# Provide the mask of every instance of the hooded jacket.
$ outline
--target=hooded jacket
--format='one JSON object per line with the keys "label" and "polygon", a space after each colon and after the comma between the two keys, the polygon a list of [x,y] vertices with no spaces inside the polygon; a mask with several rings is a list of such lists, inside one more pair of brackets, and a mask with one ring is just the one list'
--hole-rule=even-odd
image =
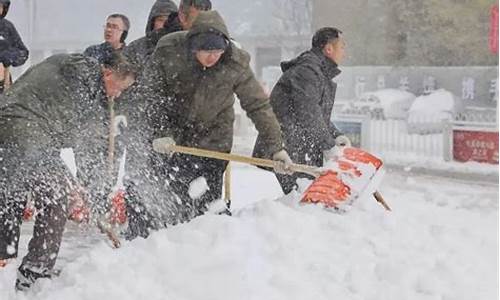
{"label": "hooded jacket", "polygon": [[[268,98],[256,79],[249,65],[250,58],[247,52],[238,48],[230,41],[227,28],[221,16],[215,11],[201,12],[189,32],[184,31],[170,34],[161,39],[145,70],[146,90],[149,108],[149,119],[155,132],[155,137],[170,136],[180,145],[226,152],[230,152],[233,140],[234,106],[235,101],[234,94],[238,96],[241,105],[262,136],[267,152],[274,153],[282,149],[282,141],[278,123],[269,103]],[[209,68],[201,67],[190,48],[190,40],[199,34],[207,32],[216,32],[223,35],[228,43],[228,47],[216,66]]]}
{"label": "hooded jacket", "polygon": [[8,6],[10,5],[10,1],[6,0],[0,0],[0,3],[4,8],[3,14],[0,17],[0,63],[7,67],[11,66],[16,67],[21,65],[25,63],[28,58],[29,54],[28,50],[22,41],[14,25],[9,21],[5,18],[8,12]]}
{"label": "hooded jacket", "polygon": [[[322,151],[330,149],[335,145],[335,138],[341,134],[330,120],[334,102],[337,85],[331,80],[341,72],[335,63],[323,55],[322,51],[314,49],[305,52],[295,59],[281,64],[283,74],[272,91],[271,96],[271,104],[280,124],[284,137],[285,147],[294,162],[319,166],[322,166]],[[263,140],[259,134],[254,150],[254,156],[261,157],[265,156],[263,150]]]}
{"label": "hooded jacket", "polygon": [[146,35],[132,42],[124,49],[123,53],[131,63],[142,69],[150,55],[152,54],[160,38],[171,32],[182,30],[179,26],[172,30],[168,30],[171,29],[168,25],[174,25],[170,24],[171,18],[167,22],[166,27],[159,30],[153,30],[154,20],[157,17],[167,15],[176,14],[178,10],[176,4],[170,0],[157,0],[151,9],[145,31]]}

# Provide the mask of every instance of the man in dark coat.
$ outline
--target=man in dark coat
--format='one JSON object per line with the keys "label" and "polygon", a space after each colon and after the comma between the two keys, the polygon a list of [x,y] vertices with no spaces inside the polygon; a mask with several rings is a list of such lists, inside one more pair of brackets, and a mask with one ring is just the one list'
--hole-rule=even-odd
{"label": "man in dark coat", "polygon": [[28,58],[29,52],[23,43],[16,29],[12,23],[5,18],[9,10],[10,4],[10,0],[0,0],[0,95],[4,89],[4,82],[7,80],[11,81],[10,75],[6,74],[5,68],[11,67],[16,67],[24,64]]}
{"label": "man in dark coat", "polygon": [[152,54],[160,38],[169,33],[182,30],[180,24],[173,22],[174,18],[169,16],[173,14],[177,14],[178,10],[176,4],[170,0],[157,0],[151,9],[145,31],[146,35],[132,42],[124,49],[123,53],[131,63],[142,69],[150,55]]}
{"label": "man in dark coat", "polygon": [[[249,65],[250,58],[247,52],[237,47],[230,41],[228,31],[223,20],[216,11],[204,11],[199,14],[190,30],[170,34],[161,39],[146,68],[144,75],[146,91],[155,138],[168,137],[178,145],[225,152],[230,152],[232,147],[233,133],[235,93],[239,98],[242,106],[261,134],[264,152],[287,166],[292,162],[283,148],[279,125],[262,88],[256,79]],[[208,203],[220,198],[222,189],[222,176],[226,166],[226,162],[177,154],[160,162],[159,173],[187,206],[192,206],[200,214],[204,212]],[[191,199],[188,192],[191,182],[200,177],[205,177],[209,190],[198,199]]]}
{"label": "man in dark coat", "polygon": [[[101,199],[110,180],[106,177],[109,127],[108,98],[117,96],[133,83],[135,75],[132,67],[120,55],[113,55],[102,66],[93,59],[78,54],[70,55],[62,54],[53,56],[28,70],[7,92],[0,97],[0,262],[17,256],[20,233],[21,217],[28,198],[32,199],[38,212],[36,218],[33,237],[28,246],[28,252],[19,268],[16,286],[18,290],[28,289],[37,279],[50,277],[57,257],[66,221],[72,205],[72,194],[77,186],[85,187],[90,194],[89,199]],[[62,148],[74,148],[78,170],[75,177],[60,158]]]}
{"label": "man in dark coat", "polygon": [[119,14],[113,14],[108,16],[104,28],[104,42],[100,44],[91,46],[84,50],[84,55],[92,57],[102,64],[107,56],[108,57],[110,52],[114,52],[119,53],[125,48],[126,44],[125,42],[130,28],[130,23],[129,19],[125,15]]}
{"label": "man in dark coat", "polygon": [[[347,143],[345,135],[339,138],[342,134],[330,120],[335,98],[337,84],[331,80],[340,73],[337,65],[343,60],[345,43],[340,31],[334,28],[322,28],[316,32],[312,40],[312,49],[303,53],[292,61],[281,63],[283,73],[273,90],[270,97],[271,104],[280,124],[284,137],[285,147],[294,162],[315,166],[322,166],[325,152],[335,146],[337,140],[343,143]],[[300,177],[308,177],[299,173],[291,175],[275,174],[285,194],[291,192],[296,186],[296,179]],[[266,157],[264,150],[264,140],[259,133],[254,150],[254,157]]]}

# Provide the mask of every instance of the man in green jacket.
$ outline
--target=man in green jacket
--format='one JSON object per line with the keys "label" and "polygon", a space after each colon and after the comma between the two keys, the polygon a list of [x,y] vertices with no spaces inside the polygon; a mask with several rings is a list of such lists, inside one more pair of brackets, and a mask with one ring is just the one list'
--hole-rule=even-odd
{"label": "man in green jacket", "polygon": [[[187,31],[172,33],[161,39],[146,68],[144,75],[147,99],[149,103],[148,118],[154,131],[154,138],[171,137],[172,141],[179,145],[225,152],[231,152],[233,139],[234,107],[235,100],[234,93],[238,96],[242,107],[253,122],[263,138],[266,150],[273,159],[281,162],[279,171],[285,172],[291,161],[288,155],[283,149],[283,143],[279,126],[266,95],[253,73],[249,65],[250,58],[247,52],[235,46],[231,41],[225,23],[217,11],[201,11],[197,17],[191,29]],[[168,157],[164,157],[157,167],[159,173],[186,205],[192,206],[201,215],[206,209],[207,204],[221,197],[222,187],[222,176],[227,164],[221,161],[178,154]],[[188,192],[192,182],[199,177],[205,177],[209,190],[198,199],[191,199]]]}
{"label": "man in green jacket", "polygon": [[[71,210],[72,200],[71,193],[75,191],[75,186],[83,186],[92,194],[91,198],[100,198],[105,194],[107,163],[109,125],[108,98],[117,96],[134,82],[135,74],[133,68],[119,54],[113,54],[101,65],[96,60],[77,54],[70,55],[61,54],[50,57],[38,65],[31,68],[4,94],[0,98],[0,263],[17,256],[20,233],[21,217],[28,198],[32,198],[38,213],[36,217],[33,237],[29,242],[28,251],[19,268],[16,286],[17,290],[27,290],[38,278],[50,278],[59,250],[66,221]],[[78,169],[74,175],[60,157],[63,148],[72,148],[75,154]]]}

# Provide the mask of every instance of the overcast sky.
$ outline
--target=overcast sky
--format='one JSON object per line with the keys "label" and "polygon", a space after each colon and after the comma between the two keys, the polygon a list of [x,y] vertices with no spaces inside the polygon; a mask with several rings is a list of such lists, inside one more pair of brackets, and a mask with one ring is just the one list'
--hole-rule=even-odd
{"label": "overcast sky", "polygon": [[[146,19],[154,0],[149,0],[50,0],[36,1],[36,12],[34,33],[36,42],[44,44],[62,40],[78,42],[98,42],[102,40],[102,27],[105,17],[112,13],[123,13],[131,19],[132,26],[129,41],[144,35]],[[220,0],[212,0],[214,8],[220,11],[228,24],[231,34],[237,36],[242,34],[251,35],[257,35],[268,32],[270,24],[276,24],[272,17],[275,6],[272,1]],[[28,7],[35,0],[13,1],[8,18],[14,22],[27,44],[30,44],[29,24],[30,16]]]}

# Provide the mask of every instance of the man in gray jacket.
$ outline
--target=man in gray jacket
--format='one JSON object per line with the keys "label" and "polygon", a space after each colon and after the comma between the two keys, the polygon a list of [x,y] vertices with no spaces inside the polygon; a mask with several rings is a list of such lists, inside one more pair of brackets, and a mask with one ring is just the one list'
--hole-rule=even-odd
{"label": "man in gray jacket", "polygon": [[[271,104],[279,122],[284,136],[285,147],[294,162],[320,167],[323,163],[323,159],[328,157],[329,150],[336,145],[336,141],[341,144],[349,143],[348,139],[339,131],[331,121],[331,117],[337,85],[331,80],[340,73],[337,65],[343,61],[345,54],[345,42],[339,29],[328,27],[318,30],[312,38],[312,48],[290,61],[281,63],[283,73],[273,90],[270,97]],[[296,186],[296,179],[300,177],[308,178],[309,176],[299,173],[291,175],[275,174],[285,194],[290,193]],[[254,156],[261,157],[266,157],[263,137],[259,133],[254,150]]]}

